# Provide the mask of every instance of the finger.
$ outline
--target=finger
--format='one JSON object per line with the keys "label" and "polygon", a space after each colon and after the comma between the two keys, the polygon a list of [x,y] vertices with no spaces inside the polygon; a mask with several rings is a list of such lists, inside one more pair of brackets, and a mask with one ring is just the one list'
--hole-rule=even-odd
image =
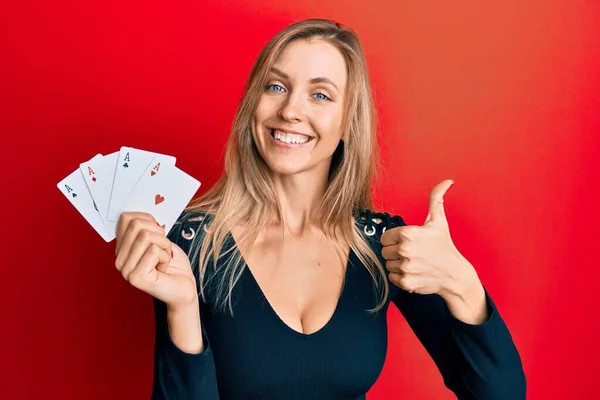
{"label": "finger", "polygon": [[411,276],[406,274],[390,273],[389,276],[390,281],[395,285],[400,288],[411,293],[415,292],[418,288],[416,283],[418,282]]}
{"label": "finger", "polygon": [[395,260],[403,258],[410,258],[414,256],[413,251],[417,244],[414,242],[404,240],[400,243],[395,245],[384,247],[381,252],[384,259],[389,260]]}
{"label": "finger", "polygon": [[433,221],[446,220],[444,206],[444,196],[448,189],[454,184],[454,180],[446,179],[440,183],[435,186],[432,190],[430,194],[429,201],[429,210],[427,218],[425,222],[426,223]]}
{"label": "finger", "polygon": [[399,260],[387,261],[385,264],[386,269],[390,272],[403,275],[407,274],[412,275],[420,275],[420,272],[416,266],[415,262],[410,260],[406,258]]}
{"label": "finger", "polygon": [[400,239],[399,232],[398,228],[395,228],[387,230],[381,235],[380,240],[381,244],[385,247],[386,246],[390,246],[398,243]]}
{"label": "finger", "polygon": [[156,221],[152,215],[148,213],[140,212],[126,212],[121,214],[117,223],[116,233],[117,243],[115,250],[115,256],[119,251],[122,246],[121,241],[123,236],[126,232],[132,222],[137,219],[141,219],[151,221],[156,223]]}
{"label": "finger", "polygon": [[404,275],[413,275],[415,276],[423,274],[420,264],[416,261],[408,258],[401,257],[401,259],[386,262],[386,267],[390,273],[391,272],[396,273]]}
{"label": "finger", "polygon": [[169,261],[171,258],[171,241],[161,233],[153,232],[149,230],[141,230],[139,233],[129,252],[127,258],[123,264],[122,271],[121,271],[124,277],[129,274],[136,267],[150,246],[156,246],[167,253]]}
{"label": "finger", "polygon": [[117,253],[116,262],[118,270],[122,269],[129,256],[132,247],[140,232],[145,230],[166,236],[164,230],[158,226],[153,222],[146,219],[139,219],[139,218],[129,222],[127,230],[121,238],[121,241],[119,249]]}
{"label": "finger", "polygon": [[400,243],[404,241],[409,241],[416,240],[419,234],[421,227],[409,225],[405,225],[388,230],[381,235],[380,241],[383,246],[388,246]]}
{"label": "finger", "polygon": [[405,264],[406,260],[407,259],[400,258],[402,259],[387,261],[386,264],[386,268],[389,272],[398,273],[404,273],[403,268]]}
{"label": "finger", "polygon": [[158,272],[155,267],[157,265],[169,262],[170,256],[165,250],[154,244],[151,244],[146,250],[140,261],[137,265],[128,275],[124,277],[131,285],[146,292],[148,292],[155,283],[157,279]]}
{"label": "finger", "polygon": [[398,260],[402,258],[398,251],[399,246],[397,243],[396,245],[392,245],[388,246],[382,248],[381,253],[384,259],[388,261],[397,260]]}
{"label": "finger", "polygon": [[398,287],[403,288],[401,284],[402,280],[401,281],[402,275],[402,274],[393,272],[395,273],[389,273],[389,279],[394,285]]}

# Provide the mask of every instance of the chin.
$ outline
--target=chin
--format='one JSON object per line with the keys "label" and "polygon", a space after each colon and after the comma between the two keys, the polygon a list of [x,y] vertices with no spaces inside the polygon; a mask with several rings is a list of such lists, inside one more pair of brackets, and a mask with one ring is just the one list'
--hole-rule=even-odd
{"label": "chin", "polygon": [[302,165],[298,165],[297,163],[285,162],[285,160],[282,162],[278,162],[268,161],[266,162],[272,172],[276,174],[283,175],[292,175],[306,171],[306,166]]}

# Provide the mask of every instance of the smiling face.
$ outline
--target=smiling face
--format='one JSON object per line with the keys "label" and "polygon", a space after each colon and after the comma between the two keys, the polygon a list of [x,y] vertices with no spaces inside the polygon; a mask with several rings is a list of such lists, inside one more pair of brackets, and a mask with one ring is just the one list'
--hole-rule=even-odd
{"label": "smiling face", "polygon": [[310,41],[299,39],[288,44],[275,62],[267,77],[266,83],[257,105],[252,124],[252,135],[259,152],[272,171],[279,174],[288,175],[310,170],[316,167],[323,167],[328,171],[332,156],[342,137],[342,125],[347,78],[346,63],[340,51],[330,44],[321,40]]}

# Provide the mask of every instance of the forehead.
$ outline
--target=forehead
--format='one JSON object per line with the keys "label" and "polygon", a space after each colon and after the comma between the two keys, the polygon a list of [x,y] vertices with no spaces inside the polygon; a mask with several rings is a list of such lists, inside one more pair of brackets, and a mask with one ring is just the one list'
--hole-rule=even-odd
{"label": "forehead", "polygon": [[293,41],[286,46],[273,65],[291,77],[289,79],[301,81],[321,77],[329,78],[341,89],[345,86],[347,77],[346,63],[340,51],[332,45],[325,41],[321,40],[315,40],[309,41],[302,39],[298,39]]}

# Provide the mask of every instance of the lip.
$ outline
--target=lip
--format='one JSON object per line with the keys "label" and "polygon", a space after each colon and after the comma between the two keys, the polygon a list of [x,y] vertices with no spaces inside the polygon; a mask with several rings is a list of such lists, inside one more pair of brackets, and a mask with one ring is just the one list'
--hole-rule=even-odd
{"label": "lip", "polygon": [[[314,136],[308,135],[294,131],[278,128],[273,128],[267,127],[267,134],[270,139],[274,144],[276,146],[286,148],[298,148],[307,146],[311,144],[314,140]],[[275,130],[278,130],[286,133],[297,134],[307,136],[311,139],[304,143],[285,143],[278,140],[274,138],[274,136],[270,133]]]}
{"label": "lip", "polygon": [[307,136],[310,138],[314,138],[312,135],[300,132],[287,129],[278,127],[268,127],[266,128],[270,131],[268,132],[275,130],[279,130],[279,131],[291,134],[295,134],[300,135]]}

